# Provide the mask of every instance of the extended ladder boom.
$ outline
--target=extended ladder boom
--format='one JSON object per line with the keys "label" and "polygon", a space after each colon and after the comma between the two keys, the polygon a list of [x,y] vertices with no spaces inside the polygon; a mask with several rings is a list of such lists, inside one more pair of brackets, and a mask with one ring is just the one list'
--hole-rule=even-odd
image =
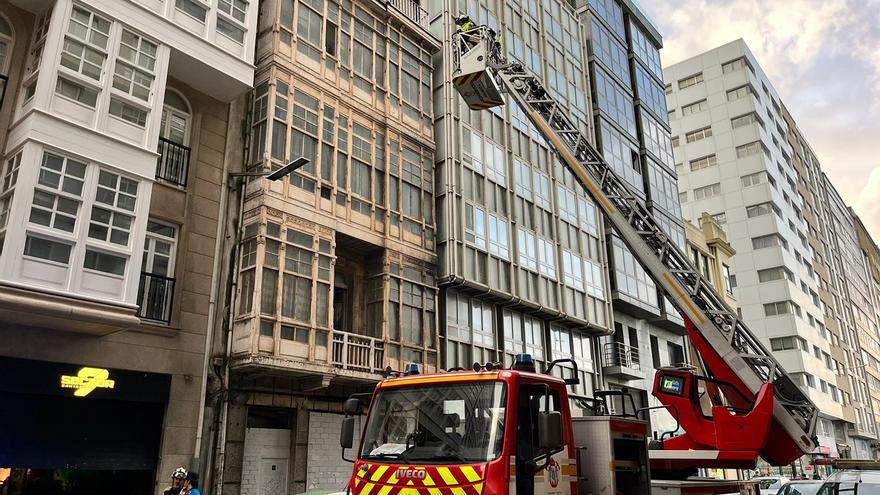
{"label": "extended ladder boom", "polygon": [[518,63],[507,63],[501,53],[493,31],[483,25],[453,36],[454,73],[453,82],[471,109],[485,109],[502,104],[501,87],[512,97],[601,209],[617,233],[687,321],[688,332],[708,371],[716,378],[734,383],[751,401],[765,384],[772,384],[774,393],[773,422],[762,456],[774,465],[786,464],[817,447],[814,432],[819,410],[713,288],[709,280],[693,267],[685,254],[664,232],[643,203],[629,188],[582,133],[566,111],[550,94],[539,79]]}

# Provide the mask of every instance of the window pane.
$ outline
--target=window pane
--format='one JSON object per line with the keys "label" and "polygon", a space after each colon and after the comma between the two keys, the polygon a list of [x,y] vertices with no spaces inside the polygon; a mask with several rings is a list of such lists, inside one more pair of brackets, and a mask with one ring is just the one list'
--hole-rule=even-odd
{"label": "window pane", "polygon": [[124,275],[126,258],[96,251],[88,249],[86,252],[84,268],[91,269],[120,276]]}
{"label": "window pane", "polygon": [[71,249],[70,245],[52,241],[36,237],[27,236],[24,252],[25,255],[65,264],[69,263],[69,257]]}

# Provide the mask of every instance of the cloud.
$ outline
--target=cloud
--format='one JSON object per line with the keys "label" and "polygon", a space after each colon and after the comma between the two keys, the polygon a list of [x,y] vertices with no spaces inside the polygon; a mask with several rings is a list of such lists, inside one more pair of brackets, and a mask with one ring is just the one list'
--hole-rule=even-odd
{"label": "cloud", "polygon": [[664,37],[664,48],[661,53],[664,65],[670,65],[739,38],[747,43],[820,160],[822,167],[848,204],[852,205],[876,239],[880,241],[880,0],[795,0],[777,1],[743,0],[655,0],[644,4]]}

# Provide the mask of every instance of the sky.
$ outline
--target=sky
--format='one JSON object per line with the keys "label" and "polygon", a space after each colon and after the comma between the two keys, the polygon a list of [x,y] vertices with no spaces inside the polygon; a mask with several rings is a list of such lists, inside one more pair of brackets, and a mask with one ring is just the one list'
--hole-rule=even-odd
{"label": "sky", "polygon": [[819,159],[821,166],[846,202],[853,208],[880,245],[880,0],[644,0],[640,3],[655,22],[665,42],[660,56],[665,67],[742,37],[754,54]]}

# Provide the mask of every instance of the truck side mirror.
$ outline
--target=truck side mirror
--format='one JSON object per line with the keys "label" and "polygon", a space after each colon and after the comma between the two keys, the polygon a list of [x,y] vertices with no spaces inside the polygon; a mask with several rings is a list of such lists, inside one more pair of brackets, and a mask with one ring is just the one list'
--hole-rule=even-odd
{"label": "truck side mirror", "polygon": [[341,428],[340,439],[340,445],[343,450],[352,448],[353,444],[354,436],[355,418],[352,416],[346,416],[343,420]]}
{"label": "truck side mirror", "polygon": [[551,452],[561,450],[563,447],[562,422],[562,414],[558,411],[544,411],[539,413],[538,422],[538,438],[539,448]]}
{"label": "truck side mirror", "polygon": [[346,416],[353,416],[361,414],[361,403],[359,399],[352,397],[345,401],[344,405],[343,410]]}

